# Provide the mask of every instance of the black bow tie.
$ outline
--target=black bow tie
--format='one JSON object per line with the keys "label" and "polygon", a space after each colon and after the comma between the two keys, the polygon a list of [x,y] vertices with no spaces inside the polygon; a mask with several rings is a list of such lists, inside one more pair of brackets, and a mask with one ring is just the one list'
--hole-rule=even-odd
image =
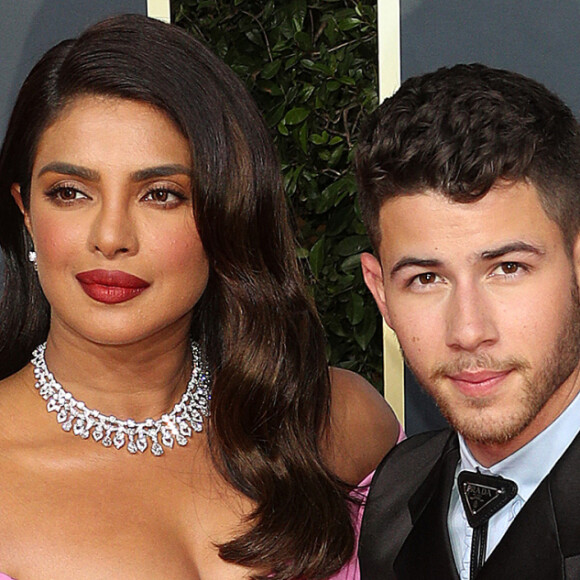
{"label": "black bow tie", "polygon": [[475,472],[462,471],[458,476],[458,484],[459,492],[469,525],[473,528],[471,552],[470,579],[473,580],[484,564],[486,553],[488,522],[490,518],[514,498],[518,490],[517,483],[499,476],[490,476]]}

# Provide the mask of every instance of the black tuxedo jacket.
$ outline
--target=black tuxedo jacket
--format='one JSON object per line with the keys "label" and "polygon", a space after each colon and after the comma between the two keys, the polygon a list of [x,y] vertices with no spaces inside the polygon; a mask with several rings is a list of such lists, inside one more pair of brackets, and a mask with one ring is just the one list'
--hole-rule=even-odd
{"label": "black tuxedo jacket", "polygon": [[[359,549],[361,580],[459,580],[448,535],[447,518],[451,490],[459,456],[458,441],[454,432],[447,430],[418,435],[398,445],[387,455],[378,469],[371,485],[362,525]],[[479,573],[477,580],[580,580],[580,434],[523,507]]]}

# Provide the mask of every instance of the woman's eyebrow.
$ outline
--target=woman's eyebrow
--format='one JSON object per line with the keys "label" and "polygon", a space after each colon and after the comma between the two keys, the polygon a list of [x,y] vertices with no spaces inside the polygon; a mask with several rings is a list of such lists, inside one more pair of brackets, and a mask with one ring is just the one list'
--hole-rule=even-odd
{"label": "woman's eyebrow", "polygon": [[38,176],[39,177],[49,172],[53,172],[65,175],[69,175],[78,177],[92,181],[98,181],[101,175],[96,171],[85,167],[72,164],[71,163],[55,161],[47,164],[39,171]]}
{"label": "woman's eyebrow", "polygon": [[[48,164],[41,169],[38,174],[39,177],[46,173],[51,172],[79,177],[91,181],[99,181],[101,175],[98,171],[66,162],[55,161]],[[163,164],[165,165],[155,166],[138,170],[131,174],[131,179],[136,182],[158,177],[165,177],[180,174],[191,176],[191,168],[181,164]]]}
{"label": "woman's eyebrow", "polygon": [[138,170],[131,174],[131,179],[134,181],[142,181],[153,178],[162,177],[167,177],[172,175],[183,174],[181,175],[191,176],[192,172],[191,168],[187,166],[179,164],[167,164]]}

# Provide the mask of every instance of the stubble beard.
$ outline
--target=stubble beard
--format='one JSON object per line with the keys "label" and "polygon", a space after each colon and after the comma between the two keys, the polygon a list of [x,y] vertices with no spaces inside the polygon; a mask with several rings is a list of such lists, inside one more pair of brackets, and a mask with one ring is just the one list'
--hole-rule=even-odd
{"label": "stubble beard", "polygon": [[[427,381],[422,381],[411,363],[407,363],[423,385],[424,389],[433,397],[442,414],[454,429],[468,440],[485,445],[495,445],[507,443],[523,432],[540,412],[546,403],[570,376],[577,367],[580,360],[580,310],[578,286],[574,280],[571,290],[571,302],[553,349],[539,369],[533,373],[529,362],[523,358],[511,357],[499,360],[486,354],[462,355],[452,362],[439,364],[432,370]],[[449,380],[446,376],[456,374],[463,370],[485,369],[501,371],[508,370],[521,375],[523,379],[523,386],[511,411],[499,408],[494,408],[493,399],[481,398],[465,399],[459,406],[454,395],[446,390],[442,383]]]}

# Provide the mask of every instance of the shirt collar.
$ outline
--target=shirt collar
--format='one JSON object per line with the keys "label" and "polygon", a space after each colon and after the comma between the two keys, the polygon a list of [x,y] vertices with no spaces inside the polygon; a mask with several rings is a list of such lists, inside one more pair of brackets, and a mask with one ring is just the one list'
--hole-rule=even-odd
{"label": "shirt collar", "polygon": [[460,470],[479,471],[484,474],[501,476],[516,482],[518,486],[518,495],[526,502],[542,480],[546,477],[580,431],[580,395],[579,393],[563,412],[545,429],[525,445],[506,458],[488,468],[481,466],[471,453],[463,437],[458,433],[460,452]]}

